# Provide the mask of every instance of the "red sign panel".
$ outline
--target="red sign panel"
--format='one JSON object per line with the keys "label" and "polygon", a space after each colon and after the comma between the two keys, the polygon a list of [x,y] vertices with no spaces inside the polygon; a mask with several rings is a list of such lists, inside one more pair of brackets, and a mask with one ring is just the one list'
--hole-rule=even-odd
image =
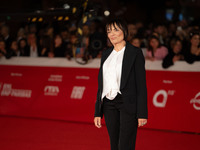
{"label": "red sign panel", "polygon": [[[94,109],[96,98],[98,69],[87,68],[51,67],[12,66],[8,66],[0,65],[0,115],[6,115],[55,119],[93,123]],[[148,105],[149,115],[148,123],[145,128],[161,129],[181,131],[194,132],[200,133],[200,87],[199,89],[200,81],[200,72],[187,72],[165,71],[155,71],[147,70]]]}

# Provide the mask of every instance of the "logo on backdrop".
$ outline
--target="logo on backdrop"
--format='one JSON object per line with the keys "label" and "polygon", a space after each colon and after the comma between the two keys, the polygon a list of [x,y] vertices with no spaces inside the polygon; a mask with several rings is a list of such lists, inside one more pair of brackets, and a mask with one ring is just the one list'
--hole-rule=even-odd
{"label": "logo on backdrop", "polygon": [[59,92],[59,87],[57,86],[45,86],[44,91],[44,95],[55,96],[57,96]]}
{"label": "logo on backdrop", "polygon": [[8,96],[17,97],[26,98],[30,98],[32,93],[32,90],[17,89],[12,89],[12,84],[8,84],[7,83],[3,84],[3,86],[1,92],[1,96]]}
{"label": "logo on backdrop", "polygon": [[90,79],[90,76],[76,76],[75,78],[77,79],[88,80]]}
{"label": "logo on backdrop", "polygon": [[[166,106],[167,101],[168,97],[168,95],[174,95],[175,91],[173,90],[165,91],[167,90],[160,90],[156,92],[153,97],[153,103],[155,107],[162,107],[162,108]],[[158,101],[158,97],[161,96],[163,97],[162,101]]]}
{"label": "logo on backdrop", "polygon": [[11,73],[10,75],[14,77],[14,76],[18,77],[22,77],[24,75],[21,73]]}
{"label": "logo on backdrop", "polygon": [[83,86],[74,86],[72,90],[71,97],[71,99],[82,99],[85,89],[85,87]]}
{"label": "logo on backdrop", "polygon": [[50,75],[50,78],[49,76],[48,81],[57,82],[62,82],[63,78],[63,76],[61,75]]}
{"label": "logo on backdrop", "polygon": [[196,94],[194,98],[190,100],[190,103],[192,103],[194,108],[194,109],[199,110],[200,110],[200,92]]}

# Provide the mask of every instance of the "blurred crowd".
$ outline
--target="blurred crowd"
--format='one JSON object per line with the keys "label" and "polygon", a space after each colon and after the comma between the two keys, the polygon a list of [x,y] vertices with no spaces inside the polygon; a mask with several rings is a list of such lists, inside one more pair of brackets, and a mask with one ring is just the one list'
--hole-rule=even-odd
{"label": "blurred crowd", "polygon": [[[86,60],[96,58],[100,58],[102,51],[111,46],[112,46],[106,36],[104,25],[101,21],[94,20],[79,26],[73,23],[69,23],[60,25],[53,25],[39,26],[33,23],[24,25],[19,28],[16,35],[11,35],[9,26],[5,24],[0,24],[0,58],[5,57],[8,59],[14,56],[41,57],[64,57],[68,59],[75,58],[81,58]],[[129,34],[127,40],[133,45],[140,48],[143,52],[145,59],[153,61],[156,60],[162,60],[162,64],[163,68],[167,68],[175,64],[176,61],[185,61],[190,64],[194,63],[196,61],[200,61],[200,39],[199,24],[190,24],[184,20],[182,21],[172,22],[156,24],[152,23],[147,24],[147,25],[140,21],[128,23],[128,28]]]}

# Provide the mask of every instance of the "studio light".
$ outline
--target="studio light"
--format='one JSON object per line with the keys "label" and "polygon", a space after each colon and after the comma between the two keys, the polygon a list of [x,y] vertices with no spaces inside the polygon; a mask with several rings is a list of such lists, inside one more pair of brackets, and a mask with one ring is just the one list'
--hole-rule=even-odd
{"label": "studio light", "polygon": [[57,19],[58,21],[62,21],[63,20],[63,16],[59,16]]}
{"label": "studio light", "polygon": [[110,15],[110,11],[106,10],[105,9],[104,14],[106,17]]}
{"label": "studio light", "polygon": [[70,5],[69,4],[65,4],[63,5],[64,9],[70,9]]}
{"label": "studio light", "polygon": [[69,17],[67,15],[64,19],[64,21],[68,21],[69,19]]}
{"label": "studio light", "polygon": [[72,12],[73,14],[76,13],[77,9],[76,7],[73,7]]}
{"label": "studio light", "polygon": [[38,20],[38,22],[42,22],[43,20],[43,18],[41,16]]}

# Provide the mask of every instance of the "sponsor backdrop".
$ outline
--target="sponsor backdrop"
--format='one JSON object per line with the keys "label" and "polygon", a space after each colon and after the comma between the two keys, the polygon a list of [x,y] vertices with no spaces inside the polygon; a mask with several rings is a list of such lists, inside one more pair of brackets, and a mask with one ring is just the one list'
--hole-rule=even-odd
{"label": "sponsor backdrop", "polygon": [[[94,106],[96,101],[97,83],[98,68],[56,67],[22,66],[0,65],[0,115],[7,115],[28,117],[32,117],[52,119],[72,121],[93,123]],[[143,128],[163,129],[168,130],[192,132],[196,132],[200,133],[200,122],[199,118],[200,114],[200,90],[199,86],[200,80],[200,72],[173,71],[153,70],[147,70],[148,105],[149,111],[149,117],[148,124]]]}

